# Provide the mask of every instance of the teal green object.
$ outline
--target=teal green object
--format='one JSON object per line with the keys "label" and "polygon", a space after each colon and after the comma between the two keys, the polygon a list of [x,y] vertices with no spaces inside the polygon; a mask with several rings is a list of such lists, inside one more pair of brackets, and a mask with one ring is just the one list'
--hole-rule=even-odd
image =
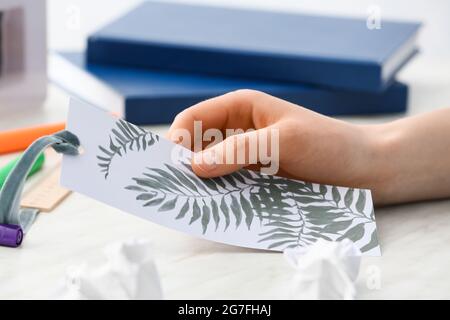
{"label": "teal green object", "polygon": [[80,144],[78,138],[73,134],[67,131],[62,131],[52,135],[43,137],[33,142],[23,154],[8,175],[0,192],[0,224],[16,225],[22,228],[25,234],[36,217],[38,210],[33,208],[20,208],[20,202],[26,178],[28,177],[38,159],[47,147],[52,147],[56,152],[71,155],[78,155],[78,148]]}
{"label": "teal green object", "polygon": [[[5,166],[0,169],[0,189],[2,188],[5,181],[9,174],[15,166],[20,159],[22,157],[19,157],[11,161]],[[35,173],[39,171],[42,167],[45,161],[45,157],[44,153],[41,153],[34,163],[27,177],[27,178],[31,176]]]}

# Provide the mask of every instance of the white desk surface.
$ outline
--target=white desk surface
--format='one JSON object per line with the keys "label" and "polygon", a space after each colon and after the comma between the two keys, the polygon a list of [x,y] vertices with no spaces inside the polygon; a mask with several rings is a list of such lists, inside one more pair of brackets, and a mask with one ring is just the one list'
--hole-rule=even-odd
{"label": "white desk surface", "polygon": [[[0,299],[21,298],[50,298],[62,279],[68,266],[98,260],[104,246],[115,241],[139,236],[152,240],[165,298],[194,299],[266,299],[289,298],[289,282],[293,273],[281,254],[264,252],[228,246],[194,238],[153,224],[114,209],[79,194],[71,194],[54,212],[40,215],[19,249],[0,247]],[[358,281],[358,299],[383,298],[450,298],[450,200],[444,200],[377,209],[376,215],[383,256],[379,258],[363,258],[362,266]],[[438,61],[418,58],[402,73],[401,78],[411,84],[411,98],[409,114],[414,114],[450,104],[450,61]],[[43,106],[14,110],[0,106],[0,129],[49,121],[64,120],[67,108],[68,96],[54,86],[49,86],[48,98]],[[31,179],[30,185],[40,180],[58,161],[59,156],[50,151],[45,170]],[[361,122],[386,121],[399,117],[351,118],[350,121]],[[367,285],[378,272],[380,276],[380,289],[374,289]],[[149,127],[158,133],[164,133],[166,126]],[[1,165],[15,155],[0,156]]]}
{"label": "white desk surface", "polygon": [[[165,298],[172,299],[242,299],[289,298],[289,284],[293,273],[281,254],[256,251],[223,245],[198,239],[149,223],[78,194],[71,194],[54,212],[40,215],[19,249],[0,247],[0,299],[50,298],[63,277],[68,266],[85,262],[98,261],[103,247],[115,241],[138,237],[144,237],[151,240],[162,283]],[[376,215],[383,256],[379,258],[364,258],[357,284],[359,299],[422,298],[450,298],[450,199],[378,209]],[[420,41],[423,53],[402,71],[399,78],[410,85],[410,107],[407,115],[416,114],[443,107],[450,107],[450,49],[447,33],[449,25],[447,14],[449,6],[447,1],[406,0],[392,1],[378,0],[384,18],[403,18],[423,21],[425,25]],[[51,48],[78,49],[84,44],[86,34],[140,1],[102,0],[48,0],[49,44]],[[0,105],[0,130],[28,125],[65,120],[68,96],[50,84],[46,102],[41,106],[32,106],[28,108]],[[275,0],[260,1],[256,0],[192,0],[192,1],[263,7],[270,9],[287,9],[347,15],[364,15],[372,0],[348,0],[337,2],[330,0],[317,1]],[[44,170],[29,180],[29,186],[43,178],[59,159],[59,155],[49,152]],[[374,117],[352,117],[349,121],[370,123],[388,121],[405,115]],[[67,22],[74,9],[81,14],[80,29],[72,28]],[[368,285],[379,272],[380,288],[375,290]],[[158,133],[164,133],[168,126],[148,127]],[[14,155],[0,156],[0,166],[11,159]]]}

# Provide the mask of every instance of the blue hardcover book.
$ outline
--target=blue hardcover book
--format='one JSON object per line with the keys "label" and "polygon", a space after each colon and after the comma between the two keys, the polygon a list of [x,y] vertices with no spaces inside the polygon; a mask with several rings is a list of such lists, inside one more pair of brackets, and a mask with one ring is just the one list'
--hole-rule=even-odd
{"label": "blue hardcover book", "polygon": [[416,53],[415,38],[420,25],[416,23],[395,22],[383,20],[381,29],[369,30],[364,19],[344,18],[214,7],[169,3],[145,2],[127,14],[92,34],[88,40],[87,54],[89,63],[113,64],[161,69],[256,79],[299,82],[329,87],[372,92],[381,91],[389,85],[397,71]]}
{"label": "blue hardcover book", "polygon": [[393,113],[406,111],[408,87],[401,83],[395,82],[382,93],[370,93],[335,90],[329,90],[301,84],[271,82],[214,77],[208,76],[121,67],[115,67],[85,63],[83,53],[60,53],[51,55],[49,61],[49,73],[51,80],[71,93],[93,104],[121,114],[129,121],[138,124],[155,124],[170,123],[179,112],[192,105],[206,99],[239,89],[250,89],[259,90],[327,115],[351,115]]}

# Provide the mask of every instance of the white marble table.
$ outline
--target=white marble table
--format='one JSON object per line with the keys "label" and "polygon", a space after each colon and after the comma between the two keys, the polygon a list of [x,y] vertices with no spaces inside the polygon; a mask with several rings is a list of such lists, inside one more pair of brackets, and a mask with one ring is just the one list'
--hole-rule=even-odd
{"label": "white marble table", "polygon": [[[165,297],[171,299],[241,299],[289,298],[289,285],[292,275],[292,270],[280,254],[264,252],[228,246],[197,239],[141,220],[78,194],[72,194],[53,213],[41,214],[20,249],[0,248],[0,299],[51,298],[55,289],[62,279],[68,266],[87,261],[98,261],[103,247],[117,240],[124,240],[134,237],[144,237],[152,241],[157,264],[161,277]],[[363,258],[361,271],[357,283],[359,299],[421,298],[450,298],[450,200],[443,200],[376,209],[376,217],[383,256],[379,258]],[[410,84],[410,108],[407,115],[415,114],[443,107],[450,107],[450,55],[443,55],[437,59],[426,52],[414,61],[400,74],[400,79]],[[49,94],[45,105],[19,109],[0,105],[0,130],[25,125],[64,120],[67,109],[68,96],[53,86],[49,86]],[[50,0],[54,6],[49,13],[55,17],[50,33],[56,33],[57,24],[68,1]],[[30,185],[37,182],[57,163],[59,156],[49,151],[45,169],[30,180]],[[357,122],[377,122],[388,121],[405,115],[374,117],[353,117],[346,120]],[[410,18],[420,18],[423,12],[421,0],[415,6],[403,1],[404,6],[408,5],[408,10],[403,13]],[[428,48],[442,49],[442,43],[433,32],[428,32],[423,45]],[[342,1],[342,7],[332,9],[331,0],[328,12],[346,13],[354,7],[351,1]],[[313,1],[299,2],[291,1],[292,6],[319,6]],[[441,17],[430,18],[431,30],[437,32],[436,23]],[[70,33],[59,32],[61,43],[70,38]],[[0,156],[0,165],[11,159],[14,155]],[[164,133],[166,126],[149,128],[158,133]],[[393,15],[404,9],[399,5],[391,10]],[[85,7],[91,6],[92,1],[80,1]],[[276,6],[279,1],[266,2]],[[58,42],[55,35],[52,41]],[[113,1],[118,5],[123,2]]]}

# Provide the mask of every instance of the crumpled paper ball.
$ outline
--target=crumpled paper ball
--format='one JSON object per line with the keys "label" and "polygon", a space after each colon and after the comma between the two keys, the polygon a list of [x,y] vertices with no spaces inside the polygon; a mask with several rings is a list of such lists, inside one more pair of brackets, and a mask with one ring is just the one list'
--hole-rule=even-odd
{"label": "crumpled paper ball", "polygon": [[293,280],[291,283],[291,298],[296,299],[351,300],[355,299],[356,293],[355,282],[359,272],[361,257],[361,253],[351,240],[345,239],[339,242],[333,242],[320,239],[310,246],[284,250],[284,256],[292,266],[296,269]]}
{"label": "crumpled paper ball", "polygon": [[143,300],[162,299],[162,293],[159,276],[153,258],[150,242],[142,239],[135,239],[113,244],[105,248],[104,253],[106,258],[104,263],[98,266],[90,266],[85,263],[81,265],[68,268],[63,286],[59,297],[63,299],[89,300],[124,299]]}

